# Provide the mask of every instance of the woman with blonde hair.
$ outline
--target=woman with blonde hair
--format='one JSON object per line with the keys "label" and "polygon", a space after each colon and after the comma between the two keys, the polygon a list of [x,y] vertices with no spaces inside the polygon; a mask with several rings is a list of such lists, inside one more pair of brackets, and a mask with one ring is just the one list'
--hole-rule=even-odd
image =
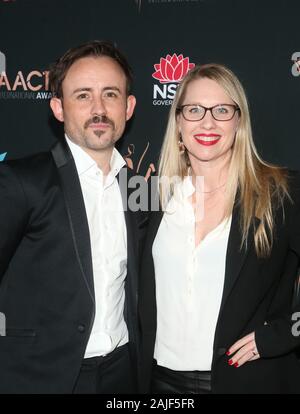
{"label": "woman with blonde hair", "polygon": [[140,286],[139,309],[142,335],[141,376],[141,392],[168,393],[299,393],[300,364],[295,353],[300,345],[300,333],[297,329],[297,308],[292,309],[292,301],[300,255],[300,182],[298,174],[265,162],[258,154],[254,144],[246,95],[237,77],[227,67],[217,64],[209,64],[196,67],[188,73],[178,88],[170,113],[159,164],[159,195],[161,208],[160,212],[152,212],[143,256]]}

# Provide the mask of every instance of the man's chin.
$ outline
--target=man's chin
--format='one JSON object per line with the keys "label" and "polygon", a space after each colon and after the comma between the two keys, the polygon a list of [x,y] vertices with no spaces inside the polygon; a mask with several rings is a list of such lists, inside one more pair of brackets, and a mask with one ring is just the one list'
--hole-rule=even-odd
{"label": "man's chin", "polygon": [[93,131],[94,135],[95,135],[99,138],[103,135],[104,135],[106,131],[100,130],[101,129],[97,129]]}
{"label": "man's chin", "polygon": [[112,140],[114,139],[106,140],[100,140],[97,142],[95,142],[95,139],[87,143],[88,148],[89,148],[92,150],[106,150],[114,147],[116,141]]}

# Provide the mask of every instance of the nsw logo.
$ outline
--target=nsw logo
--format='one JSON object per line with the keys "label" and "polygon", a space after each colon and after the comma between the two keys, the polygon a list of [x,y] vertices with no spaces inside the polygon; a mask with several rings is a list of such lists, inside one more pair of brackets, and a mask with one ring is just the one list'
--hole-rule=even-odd
{"label": "nsw logo", "polygon": [[172,56],[169,54],[165,57],[160,59],[160,63],[155,64],[154,67],[155,71],[152,75],[153,78],[159,81],[160,85],[158,84],[154,84],[153,91],[153,105],[171,105],[174,98],[175,94],[178,84],[184,77],[195,65],[194,63],[190,63],[189,57],[183,57],[183,54],[177,55],[175,52]]}

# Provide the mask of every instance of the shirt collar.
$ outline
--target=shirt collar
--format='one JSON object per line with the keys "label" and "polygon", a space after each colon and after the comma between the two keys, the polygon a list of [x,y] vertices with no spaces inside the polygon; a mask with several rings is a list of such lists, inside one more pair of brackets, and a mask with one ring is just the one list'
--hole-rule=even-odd
{"label": "shirt collar", "polygon": [[[101,171],[96,163],[90,155],[86,152],[78,145],[71,141],[69,137],[65,134],[66,141],[71,151],[72,155],[74,159],[77,170],[79,176],[85,173],[92,168],[96,168]],[[114,147],[110,163],[111,170],[110,170],[109,174],[115,177],[126,163],[124,159],[118,151]]]}
{"label": "shirt collar", "polygon": [[114,147],[110,163],[111,171],[110,169],[110,174],[116,176],[119,172],[126,164],[126,162],[120,153]]}
{"label": "shirt collar", "polygon": [[182,195],[184,198],[188,198],[189,197],[195,192],[195,188],[192,182],[192,176],[190,175],[188,175],[184,177],[182,182],[182,186],[181,191],[182,189]]}

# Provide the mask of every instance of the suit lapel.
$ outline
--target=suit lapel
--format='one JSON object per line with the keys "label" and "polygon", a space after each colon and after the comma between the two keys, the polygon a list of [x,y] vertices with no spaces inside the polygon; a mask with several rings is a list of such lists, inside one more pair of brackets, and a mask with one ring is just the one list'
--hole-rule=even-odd
{"label": "suit lapel", "polygon": [[130,289],[133,292],[137,292],[137,278],[136,269],[134,265],[137,261],[137,224],[133,215],[128,206],[128,200],[131,194],[134,189],[128,186],[128,181],[131,177],[131,173],[127,167],[123,167],[120,171],[116,178],[117,178],[119,185],[122,201],[126,226],[127,238],[128,271],[131,275],[130,279],[129,281],[127,277],[127,285],[130,284]]}
{"label": "suit lapel", "polygon": [[125,220],[127,233],[127,241],[128,257],[132,258],[136,258],[136,252],[134,248],[135,243],[136,239],[134,234],[135,224],[134,218],[129,209],[128,204],[128,200],[131,194],[134,189],[129,187],[128,182],[131,176],[130,170],[126,167],[123,167],[120,171],[116,177],[117,178],[121,194],[123,207]]}
{"label": "suit lapel", "polygon": [[[139,340],[138,333],[137,319],[138,286],[138,226],[137,217],[139,212],[134,213],[129,209],[128,200],[134,188],[130,188],[127,181],[132,177],[132,172],[127,167],[123,167],[120,171],[116,178],[117,178],[121,195],[126,226],[127,240],[127,273],[125,281],[125,294],[124,315],[128,329],[129,335],[129,344],[138,344]],[[137,346],[131,346],[130,349],[132,360],[137,361],[138,358],[137,353]]]}
{"label": "suit lapel", "polygon": [[161,209],[158,211],[151,212],[150,216],[149,227],[148,225],[147,235],[144,248],[144,251],[152,257],[152,247],[162,219],[163,217],[164,213]]}
{"label": "suit lapel", "polygon": [[64,195],[66,207],[74,245],[78,262],[83,278],[88,290],[93,303],[95,303],[92,263],[90,237],[87,217],[80,183],[75,163],[68,146],[66,142],[58,142],[51,150],[60,177],[62,189]]}

